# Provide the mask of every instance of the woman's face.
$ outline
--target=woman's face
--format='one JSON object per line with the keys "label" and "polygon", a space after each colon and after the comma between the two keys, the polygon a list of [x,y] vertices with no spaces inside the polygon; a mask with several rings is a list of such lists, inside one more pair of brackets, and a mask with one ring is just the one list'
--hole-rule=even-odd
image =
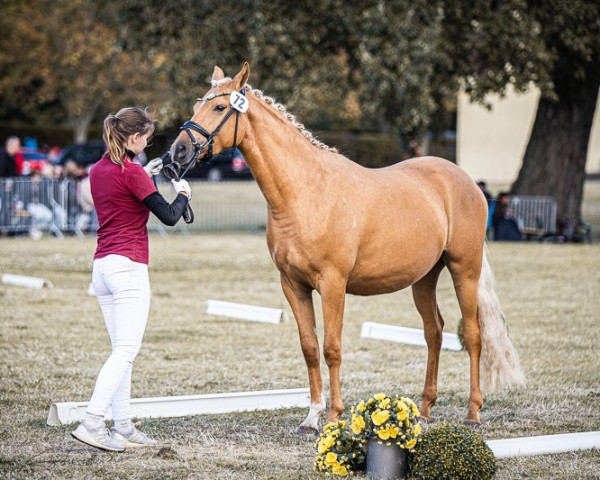
{"label": "woman's face", "polygon": [[135,156],[139,155],[146,147],[148,143],[149,139],[153,132],[148,132],[144,134],[136,133],[129,136],[126,148],[132,152],[133,152]]}

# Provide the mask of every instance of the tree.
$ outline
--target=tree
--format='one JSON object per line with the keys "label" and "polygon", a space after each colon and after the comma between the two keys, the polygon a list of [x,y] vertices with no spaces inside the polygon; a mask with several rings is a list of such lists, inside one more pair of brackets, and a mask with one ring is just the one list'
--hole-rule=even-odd
{"label": "tree", "polygon": [[474,101],[485,103],[487,94],[504,94],[509,86],[519,93],[535,86],[543,93],[522,168],[511,192],[555,196],[562,222],[579,222],[587,148],[600,80],[600,3],[596,0],[475,0],[361,0],[308,0],[302,4],[288,0],[241,0],[233,3],[214,0],[111,0],[99,3],[88,0],[41,0],[37,3],[2,0],[3,15],[0,19],[0,38],[8,45],[9,33],[18,39],[0,53],[0,113],[26,112],[31,118],[56,117],[59,104],[82,139],[90,120],[100,111],[134,102],[157,103],[162,122],[184,118],[195,98],[205,92],[213,65],[217,64],[234,73],[246,59],[252,64],[252,82],[277,98],[309,125],[357,127],[369,122],[398,133],[405,142],[421,135],[430,125],[434,114],[463,88]]}
{"label": "tree", "polygon": [[533,128],[518,177],[510,191],[515,194],[548,195],[557,199],[559,223],[570,224],[580,222],[588,142],[600,84],[600,4],[595,0],[575,0],[571,2],[531,0],[494,0],[487,2],[453,2],[445,9],[442,46],[449,48],[462,46],[451,66],[450,73],[462,81],[471,98],[484,103],[486,94],[497,93],[503,95],[510,84],[517,91],[524,91],[534,86],[540,89],[541,95]]}
{"label": "tree", "polygon": [[19,111],[30,117],[33,123],[40,125],[45,121],[44,110],[51,118],[64,117],[73,131],[75,142],[85,142],[92,121],[97,118],[102,108],[115,110],[132,101],[143,101],[155,96],[164,81],[155,63],[141,52],[125,52],[123,44],[129,30],[127,25],[120,23],[115,1],[100,3],[89,0],[42,0],[38,2],[21,2],[17,0],[4,2],[1,29],[5,36],[2,40],[8,45],[8,34],[12,36],[10,46],[0,58],[0,72],[8,74],[2,78],[3,102],[13,106],[19,104]]}
{"label": "tree", "polygon": [[493,93],[504,95],[509,86],[519,93],[536,86],[542,93],[534,125],[520,172],[511,190],[514,194],[548,195],[556,198],[560,223],[574,224],[580,221],[588,142],[600,83],[600,3],[595,0],[575,0],[571,2],[531,0],[503,0],[438,2],[392,2],[377,0],[364,2],[362,11],[352,14],[360,40],[357,61],[368,95],[365,104],[374,112],[383,112],[387,121],[411,138],[428,126],[432,114],[444,100],[462,88],[476,101],[485,104],[487,95]]}
{"label": "tree", "polygon": [[[164,66],[172,82],[171,100],[184,112],[189,112],[194,99],[208,88],[213,67],[218,64],[228,74],[236,73],[246,60],[251,64],[251,83],[286,104],[287,108],[312,125],[340,124],[353,115],[353,104],[347,100],[349,68],[342,44],[347,45],[349,24],[343,0],[310,0],[301,5],[297,2],[264,0],[242,0],[238,2],[201,1],[195,2],[166,2],[162,0],[125,0],[121,2],[120,17],[126,22],[136,22],[139,26],[128,38],[128,49],[148,48],[162,52],[168,59]],[[336,88],[323,88],[332,84]]]}
{"label": "tree", "polygon": [[600,2],[584,0],[565,2],[531,2],[529,13],[540,25],[541,36],[545,49],[551,57],[547,72],[553,87],[542,90],[534,125],[518,177],[511,189],[514,194],[550,195],[557,199],[559,222],[565,233],[580,224],[588,144],[600,86]]}
{"label": "tree", "polygon": [[391,126],[401,135],[403,145],[422,136],[431,122],[431,117],[439,105],[436,95],[444,84],[436,79],[436,69],[444,60],[438,48],[441,25],[441,10],[430,6],[430,2],[426,0],[417,0],[410,2],[390,2],[379,0],[364,3],[354,14],[358,48],[353,53],[360,71],[359,79],[361,103],[369,114],[379,117],[380,124]]}

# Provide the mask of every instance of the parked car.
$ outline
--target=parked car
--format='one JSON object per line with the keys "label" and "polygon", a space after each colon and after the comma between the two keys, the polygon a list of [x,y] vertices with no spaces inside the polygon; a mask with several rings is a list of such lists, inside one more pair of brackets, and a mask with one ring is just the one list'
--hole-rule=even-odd
{"label": "parked car", "polygon": [[49,160],[47,155],[38,151],[30,149],[22,149],[17,152],[17,164],[20,164],[20,171],[21,175],[29,175],[35,172],[42,172],[45,166],[49,164]]}
{"label": "parked car", "polygon": [[89,141],[84,143],[74,144],[68,146],[63,149],[53,163],[56,165],[60,165],[64,166],[66,162],[70,160],[75,161],[77,165],[84,168],[96,162],[102,157],[106,150],[105,144],[101,141]]}
{"label": "parked car", "polygon": [[206,179],[209,181],[216,182],[226,180],[244,179],[248,180],[253,178],[252,174],[246,162],[241,153],[238,149],[227,149],[216,155],[208,162],[201,162],[187,172],[185,178],[195,178]]}

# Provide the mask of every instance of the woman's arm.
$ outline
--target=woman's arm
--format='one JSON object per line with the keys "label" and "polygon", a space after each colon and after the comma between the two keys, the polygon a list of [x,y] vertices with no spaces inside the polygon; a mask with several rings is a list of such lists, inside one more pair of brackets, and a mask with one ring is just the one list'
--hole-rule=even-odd
{"label": "woman's arm", "polygon": [[144,203],[155,216],[164,224],[170,226],[174,226],[181,217],[188,203],[188,197],[183,193],[179,193],[173,203],[169,204],[160,193],[155,192],[143,199]]}

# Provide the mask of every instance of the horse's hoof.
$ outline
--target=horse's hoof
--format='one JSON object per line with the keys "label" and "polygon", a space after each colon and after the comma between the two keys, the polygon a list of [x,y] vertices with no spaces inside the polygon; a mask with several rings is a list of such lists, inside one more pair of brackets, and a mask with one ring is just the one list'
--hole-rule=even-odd
{"label": "horse's hoof", "polygon": [[419,419],[421,423],[426,424],[431,424],[435,422],[435,419],[430,417],[425,417],[421,416]]}
{"label": "horse's hoof", "polygon": [[318,434],[318,430],[312,427],[308,426],[304,426],[300,425],[296,430],[295,433],[298,435],[302,435],[307,436],[316,435]]}
{"label": "horse's hoof", "polygon": [[478,422],[466,420],[463,423],[463,425],[469,428],[476,429],[478,429],[482,427],[482,423]]}

